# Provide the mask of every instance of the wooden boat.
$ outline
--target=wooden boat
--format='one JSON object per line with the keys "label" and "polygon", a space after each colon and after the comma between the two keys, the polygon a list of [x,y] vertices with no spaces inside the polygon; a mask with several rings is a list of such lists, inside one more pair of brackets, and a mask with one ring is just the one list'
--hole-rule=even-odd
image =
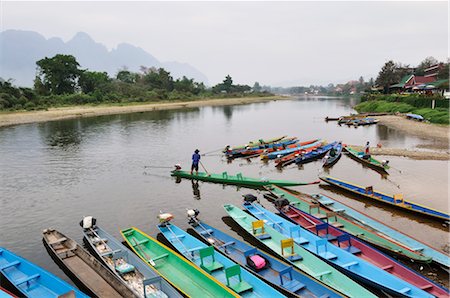
{"label": "wooden boat", "polygon": [[376,297],[375,295],[324,261],[294,242],[292,238],[284,236],[279,232],[275,230],[269,225],[265,225],[264,221],[258,220],[247,213],[232,205],[228,204],[224,207],[229,216],[244,230],[266,248],[285,260],[289,263],[345,295],[352,297]]}
{"label": "wooden boat", "polygon": [[196,175],[195,171],[192,175],[189,171],[175,170],[171,172],[172,176],[215,183],[236,185],[256,188],[260,188],[266,185],[293,186],[299,186],[304,185],[317,184],[317,181],[309,183],[291,181],[281,180],[273,180],[252,178],[246,177],[239,173],[235,175],[230,175],[226,172],[219,174],[200,172]]}
{"label": "wooden boat", "polygon": [[380,171],[384,173],[386,173],[389,168],[388,161],[384,162],[381,162],[370,156],[368,159],[363,158],[364,154],[363,152],[360,152],[348,146],[345,146],[344,149],[348,154],[350,157],[371,168]]}
{"label": "wooden boat", "polygon": [[[437,297],[449,297],[450,294],[448,290],[421,275],[413,270],[408,268],[397,261],[386,255],[362,241],[339,229],[339,224],[334,222],[327,223],[308,214],[290,205],[277,206],[277,208],[285,218],[311,232],[325,239],[330,243],[354,255],[359,258],[364,260],[393,275],[428,293]],[[370,274],[374,273],[372,270]]]}
{"label": "wooden boat", "polygon": [[387,239],[394,239],[411,250],[420,252],[424,255],[432,258],[433,261],[444,268],[445,270],[449,271],[450,265],[450,257],[436,249],[410,236],[395,229],[360,211],[356,211],[351,207],[322,194],[315,194],[313,196],[316,201],[331,212],[339,212],[339,214],[349,220],[362,226]]}
{"label": "wooden boat", "polygon": [[[211,244],[222,253],[237,262],[242,266],[245,266],[265,281],[277,287],[291,297],[325,297],[336,298],[342,296],[325,285],[286,263],[279,260],[257,248],[228,235],[213,227],[195,218],[190,220],[191,226],[196,233],[196,235],[202,239],[207,243]],[[248,258],[252,256],[258,256],[266,260],[267,265],[262,268],[255,268]]]}
{"label": "wooden boat", "polygon": [[[342,154],[342,142],[336,142],[334,146],[333,147],[334,151],[332,150],[329,151],[325,156],[323,166],[324,168],[330,167],[336,163],[340,158]],[[335,155],[331,156],[333,152],[333,154]]]}
{"label": "wooden boat", "polygon": [[[120,279],[122,283],[126,285],[131,290],[139,297],[183,297],[165,280],[162,277],[119,241],[99,227],[95,225],[84,225],[83,231],[84,239],[96,257]],[[87,221],[83,220],[82,222],[93,222],[88,219]]]}
{"label": "wooden boat", "polygon": [[15,296],[15,295],[4,288],[0,286],[0,298],[15,298],[18,296]]}
{"label": "wooden boat", "polygon": [[262,139],[251,141],[250,140],[247,144],[236,146],[230,147],[232,146],[226,146],[226,147],[223,152],[225,153],[230,150],[232,151],[235,150],[244,149],[248,147],[253,147],[261,145],[268,144],[272,143],[277,142],[287,137],[286,135],[284,136],[282,136],[269,139]]}
{"label": "wooden boat", "polygon": [[[274,152],[274,151],[283,150],[287,148],[291,148],[298,147],[300,143],[299,142],[297,138],[289,138],[291,139],[286,139],[279,142],[274,143],[260,146],[243,150],[243,151],[239,152],[239,157],[259,156],[260,154]],[[302,142],[305,143],[309,143],[307,142]],[[236,156],[231,156],[234,157]]]}
{"label": "wooden boat", "polygon": [[306,149],[302,149],[280,157],[276,159],[275,160],[275,167],[276,167],[280,168],[291,164],[294,163],[295,159],[302,154],[304,154],[312,151],[322,146],[322,143],[318,143],[314,146]]}
{"label": "wooden boat", "polygon": [[[222,283],[223,285],[228,287],[234,291],[239,295],[243,297],[285,297],[285,296],[263,281],[251,273],[245,268],[236,263],[224,255],[216,251],[214,247],[206,244],[176,226],[170,223],[158,224],[158,228],[164,237],[187,259]],[[235,281],[233,279],[240,279]]]}
{"label": "wooden boat", "polygon": [[384,193],[373,190],[372,186],[364,187],[348,182],[331,177],[327,176],[328,177],[320,177],[321,180],[334,186],[349,192],[356,194],[365,198],[382,202],[398,208],[404,210],[409,211],[414,213],[428,216],[435,219],[446,220],[447,222],[450,218],[450,215],[440,211],[410,201],[404,200],[403,195],[399,194],[393,195],[384,194]]}
{"label": "wooden boat", "polygon": [[318,159],[322,157],[338,143],[334,142],[320,147],[307,153],[302,154],[297,157],[294,161],[296,164],[304,164]]}
{"label": "wooden boat", "polygon": [[43,240],[45,245],[52,257],[56,259],[57,263],[65,269],[70,277],[76,282],[81,283],[91,295],[98,297],[136,297],[133,292],[120,282],[116,275],[111,272],[77,243],[71,239],[54,229],[47,229],[43,231]]}
{"label": "wooden boat", "polygon": [[[411,284],[398,277],[393,275],[351,252],[336,245],[331,245],[328,240],[333,238],[330,232],[328,224],[323,225],[319,225],[315,227],[316,232],[322,234],[320,236],[308,230],[302,228],[298,225],[270,212],[257,203],[250,203],[246,202],[243,207],[252,215],[260,220],[264,221],[266,225],[271,226],[287,238],[292,238],[295,243],[324,260],[338,268],[348,276],[366,284],[383,290],[397,296],[422,297],[427,297],[432,298],[434,296]],[[432,286],[430,282],[426,282],[425,286]],[[358,252],[354,248],[353,252]],[[313,224],[309,221],[309,225]]]}
{"label": "wooden boat", "polygon": [[326,116],[325,119],[326,122],[331,121],[337,121],[341,118],[339,117],[330,117]]}
{"label": "wooden boat", "polygon": [[132,227],[121,231],[122,236],[135,253],[145,262],[154,269],[180,291],[188,297],[239,297],[233,291],[228,289],[222,285],[214,278],[208,275],[204,270],[200,269],[185,259],[180,255],[171,249],[136,228]]}
{"label": "wooden boat", "polygon": [[296,192],[288,189],[275,186],[270,186],[265,188],[271,193],[271,196],[265,196],[268,200],[283,199],[288,200],[290,204],[303,211],[317,218],[326,220],[329,222],[336,222],[340,227],[340,229],[354,236],[378,247],[390,253],[407,259],[411,259],[420,262],[427,263],[431,263],[431,258],[422,254],[420,251],[412,250],[408,247],[391,239],[383,237],[375,232],[345,218],[338,212],[332,214],[326,209],[320,206],[314,199],[314,198],[305,194],[296,193]]}
{"label": "wooden boat", "polygon": [[[17,291],[17,295],[25,297],[34,297],[38,298],[43,297],[88,297],[88,296],[51,273],[21,257],[2,247],[0,247],[0,276],[6,279],[10,284]],[[0,297],[15,297],[12,293],[0,290]]]}
{"label": "wooden boat", "polygon": [[261,159],[263,160],[279,158],[280,156],[284,156],[288,154],[296,152],[320,145],[323,143],[322,140],[318,139],[313,141],[308,142],[308,144],[300,145],[303,143],[299,143],[299,146],[273,152],[266,154],[261,155]]}

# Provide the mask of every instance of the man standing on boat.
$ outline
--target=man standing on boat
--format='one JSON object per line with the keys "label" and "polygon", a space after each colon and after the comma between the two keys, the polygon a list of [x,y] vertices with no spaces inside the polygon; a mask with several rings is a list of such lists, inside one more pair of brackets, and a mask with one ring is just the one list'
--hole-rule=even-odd
{"label": "man standing on boat", "polygon": [[192,154],[192,161],[191,172],[191,176],[194,170],[195,169],[197,176],[198,174],[198,169],[201,156],[200,157],[199,151],[197,148],[194,152],[193,156]]}

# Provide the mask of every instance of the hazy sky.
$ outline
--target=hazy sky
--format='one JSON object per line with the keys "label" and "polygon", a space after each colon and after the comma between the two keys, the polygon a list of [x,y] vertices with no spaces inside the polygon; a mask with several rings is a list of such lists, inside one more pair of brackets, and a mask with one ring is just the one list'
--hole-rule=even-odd
{"label": "hazy sky", "polygon": [[264,84],[288,86],[345,82],[352,79],[376,77],[381,66],[390,59],[415,66],[427,56],[432,56],[444,61],[448,55],[448,1],[434,2],[217,2],[17,2],[0,1],[2,10],[2,30],[17,29],[37,31],[47,37],[61,37],[65,42],[81,31],[88,33],[95,40],[111,49],[123,41],[141,47],[161,61],[176,61],[189,63],[204,73],[213,85],[222,80],[226,74],[230,74],[235,82],[251,84],[256,81]]}

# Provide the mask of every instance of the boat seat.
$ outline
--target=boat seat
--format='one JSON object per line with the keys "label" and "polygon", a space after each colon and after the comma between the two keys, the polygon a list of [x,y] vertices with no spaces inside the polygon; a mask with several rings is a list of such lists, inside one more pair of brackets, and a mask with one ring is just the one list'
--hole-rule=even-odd
{"label": "boat seat", "polygon": [[167,253],[160,255],[151,259],[152,261],[156,261],[160,259],[162,259],[166,257],[168,257],[168,253]]}
{"label": "boat seat", "polygon": [[234,245],[235,243],[235,241],[230,241],[228,242],[227,242],[219,246],[219,248],[226,248],[231,245]]}
{"label": "boat seat", "polygon": [[67,240],[67,239],[66,237],[62,237],[58,239],[50,242],[47,244],[52,245],[53,245],[61,243]]}
{"label": "boat seat", "polygon": [[325,275],[333,273],[332,272],[328,270],[326,271],[320,272],[316,274],[314,274],[314,277],[319,278],[320,278]]}
{"label": "boat seat", "polygon": [[18,286],[22,284],[27,283],[34,279],[36,279],[40,277],[40,274],[33,274],[35,275],[28,276],[24,278],[18,280],[13,283],[15,284],[13,285]]}
{"label": "boat seat", "polygon": [[344,225],[342,223],[338,222],[334,222],[330,223],[333,227],[340,228],[344,227]]}
{"label": "boat seat", "polygon": [[135,241],[135,244],[132,246],[138,246],[136,245],[144,244],[150,241],[147,239],[142,239],[144,240]]}
{"label": "boat seat", "polygon": [[319,201],[319,203],[320,203],[327,206],[329,205],[333,205],[335,203],[333,201],[329,200],[325,200],[323,201]]}
{"label": "boat seat", "polygon": [[205,247],[201,246],[198,246],[200,247],[196,247],[188,249],[187,252],[191,252],[191,253],[202,249]]}
{"label": "boat seat", "polygon": [[245,219],[248,217],[244,215],[245,216],[235,216],[236,219]]}
{"label": "boat seat", "polygon": [[316,214],[310,214],[313,216],[319,219],[325,219],[326,217],[326,215],[324,214],[318,213],[314,213]]}
{"label": "boat seat", "polygon": [[181,239],[185,237],[185,235],[183,234],[179,234],[181,235],[175,235],[170,238],[171,241],[175,239]]}
{"label": "boat seat", "polygon": [[[330,260],[337,259],[337,256],[327,250],[328,245],[328,241],[325,239],[318,239],[320,240],[316,240],[315,244],[316,248],[316,253],[325,259]],[[325,248],[321,251],[321,247]]]}
{"label": "boat seat", "polygon": [[402,288],[401,290],[398,290],[398,292],[405,294],[411,291],[411,289],[407,287],[404,287],[406,288]]}
{"label": "boat seat", "polygon": [[[298,261],[303,259],[303,257],[294,252],[294,242],[293,238],[289,238],[287,239],[282,239],[281,242],[281,248],[282,256],[292,262]],[[289,253],[285,253],[285,249],[289,249],[292,251]]]}
{"label": "boat seat", "polygon": [[264,215],[264,212],[260,211],[256,211],[258,212],[253,212],[254,215]]}
{"label": "boat seat", "polygon": [[94,239],[93,238],[92,243],[95,245],[99,243],[107,243],[108,241],[109,240],[105,238],[102,238],[98,239]]}
{"label": "boat seat", "polygon": [[296,218],[301,216],[297,213],[293,213],[295,214],[289,214],[288,217],[291,218]]}
{"label": "boat seat", "polygon": [[[338,247],[349,252],[353,254],[356,254],[361,253],[361,250],[351,245],[351,238],[349,234],[342,234],[337,237]],[[344,243],[342,242],[347,242],[347,247],[341,247],[341,243]]]}
{"label": "boat seat", "polygon": [[[241,267],[237,264],[236,264],[225,269],[225,273],[227,281],[227,286],[237,293],[240,294],[247,291],[253,290],[253,287],[247,282],[243,280],[242,281],[241,272]],[[231,284],[230,279],[235,276],[238,276],[238,281],[239,282]]]}
{"label": "boat seat", "polygon": [[263,220],[252,221],[252,234],[257,238],[262,241],[264,240],[271,239],[271,237],[269,234],[265,233],[264,222]]}
{"label": "boat seat", "polygon": [[394,266],[390,264],[382,267],[380,268],[384,270],[389,270],[393,268]]}
{"label": "boat seat", "polygon": [[121,249],[116,249],[118,250],[114,250],[106,252],[99,254],[103,257],[104,256],[113,255],[117,253],[121,252]]}
{"label": "boat seat", "polygon": [[[213,246],[208,246],[208,247],[200,249],[199,251],[200,259],[201,262],[200,267],[206,271],[210,274],[214,271],[218,270],[223,269],[224,265],[219,262],[218,263],[215,259],[215,251]],[[205,260],[210,258],[210,261],[205,261]]]}
{"label": "boat seat", "polygon": [[336,209],[332,210],[336,213],[346,212],[345,211],[345,209],[341,208]]}
{"label": "boat seat", "polygon": [[0,270],[2,270],[15,266],[20,264],[21,262],[16,260],[16,261],[11,262],[6,264],[2,266],[0,266]]}
{"label": "boat seat", "polygon": [[[290,233],[290,237],[294,239],[294,240],[297,244],[302,245],[309,243],[309,240],[301,236],[300,230],[301,232],[300,226],[296,225],[297,226],[290,227],[289,231]],[[297,235],[293,235],[296,233],[297,233]]]}
{"label": "boat seat", "polygon": [[421,286],[420,289],[425,290],[425,291],[433,288],[433,285],[431,284],[426,284],[428,285]]}
{"label": "boat seat", "polygon": [[417,247],[415,248],[411,248],[411,250],[419,252],[424,250],[424,247]]}
{"label": "boat seat", "polygon": [[[292,276],[292,272],[293,268],[290,266],[286,267],[286,268],[279,271],[280,281],[282,287],[294,293],[299,290],[305,287],[305,285],[298,281],[293,279]],[[283,276],[286,275],[287,273],[289,276],[288,282],[283,280]]]}
{"label": "boat seat", "polygon": [[340,265],[343,267],[349,269],[347,268],[355,265],[358,265],[359,264],[358,261],[354,261]]}
{"label": "boat seat", "polygon": [[[337,238],[337,237],[331,234],[329,234],[329,225],[326,223],[322,223],[324,224],[318,224],[315,226],[316,230],[316,235],[321,237],[324,238],[325,238],[329,241],[336,240]],[[325,235],[319,235],[321,230],[325,230]]]}
{"label": "boat seat", "polygon": [[213,234],[214,231],[211,229],[207,229],[203,230],[199,233],[204,236],[207,235]]}

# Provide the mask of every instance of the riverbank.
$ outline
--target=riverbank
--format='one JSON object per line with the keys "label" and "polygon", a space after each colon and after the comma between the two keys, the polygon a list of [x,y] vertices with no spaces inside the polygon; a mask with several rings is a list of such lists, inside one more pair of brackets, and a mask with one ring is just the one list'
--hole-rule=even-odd
{"label": "riverbank", "polygon": [[199,107],[206,106],[217,106],[236,105],[271,101],[285,99],[290,99],[290,97],[284,96],[269,96],[267,97],[253,97],[231,98],[210,99],[187,101],[176,101],[141,104],[113,105],[81,106],[76,106],[56,108],[50,108],[44,111],[16,112],[10,112],[0,113],[0,127],[32,123],[78,118],[130,113],[135,113],[151,111]]}
{"label": "riverbank", "polygon": [[[410,150],[398,148],[385,148],[383,147],[379,148],[375,147],[371,147],[370,150],[371,155],[395,156],[400,156],[420,160],[450,160],[450,152],[440,151],[424,151]],[[362,151],[365,149],[362,146],[348,145],[357,150]]]}
{"label": "riverbank", "polygon": [[423,138],[431,139],[436,142],[434,144],[422,146],[425,148],[436,149],[448,149],[449,145],[450,137],[449,139],[450,131],[450,127],[447,125],[443,125],[427,123],[410,120],[400,116],[387,115],[385,116],[378,116],[375,118],[379,120],[379,125],[384,125],[391,128],[413,135]]}

